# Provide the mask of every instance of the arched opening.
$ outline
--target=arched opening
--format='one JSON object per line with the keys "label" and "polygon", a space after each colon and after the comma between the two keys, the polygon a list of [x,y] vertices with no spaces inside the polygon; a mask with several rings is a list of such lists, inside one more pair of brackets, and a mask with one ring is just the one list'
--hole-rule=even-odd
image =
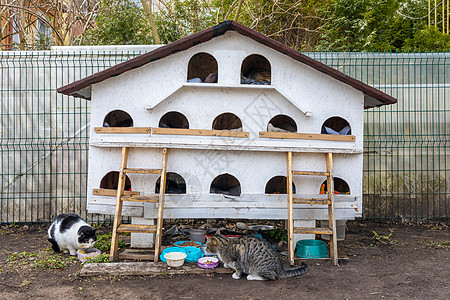
{"label": "arched opening", "polygon": [[[265,189],[265,193],[268,194],[287,194],[287,180],[286,176],[275,176],[270,179],[267,183]],[[296,193],[295,183],[292,183],[293,194],[294,193]]]}
{"label": "arched opening", "polygon": [[167,113],[162,116],[159,122],[159,127],[162,128],[183,128],[188,129],[189,127],[189,123],[186,117],[182,114],[178,112],[173,111]]}
{"label": "arched opening", "polygon": [[[167,172],[166,175],[166,182],[165,193],[168,194],[186,194],[186,184],[184,178],[180,175],[176,173],[172,172]],[[160,190],[161,178],[160,176],[156,182],[155,189],[155,193],[159,194]]]}
{"label": "arched opening", "polygon": [[189,82],[193,82],[202,83],[200,82],[209,83],[217,83],[218,79],[218,65],[216,59],[211,55],[207,53],[198,53],[193,56],[190,60],[188,65],[187,80]]}
{"label": "arched opening", "polygon": [[103,123],[103,127],[133,127],[133,120],[130,115],[126,112],[121,110],[116,110],[109,112],[106,116]]}
{"label": "arched opening", "polygon": [[[112,189],[117,190],[118,185],[119,173],[118,171],[112,171],[108,173],[102,178],[102,179],[100,183],[100,188],[107,189]],[[130,191],[131,189],[131,181],[127,175],[126,177],[124,190],[126,191]]]}
{"label": "arched opening", "polygon": [[280,114],[272,118],[269,122],[267,126],[267,131],[270,132],[297,132],[297,127],[296,123],[291,117],[284,115]]}
{"label": "arched opening", "polygon": [[221,194],[235,196],[240,196],[241,192],[241,187],[239,182],[235,177],[231,175],[226,173],[227,174],[222,174],[216,177],[212,182],[210,188],[210,193],[217,194]]}
{"label": "arched opening", "polygon": [[324,134],[345,135],[351,135],[351,128],[349,123],[344,119],[340,117],[331,117],[324,122],[321,129],[321,133]]}
{"label": "arched opening", "polygon": [[242,123],[240,119],[235,114],[231,113],[223,113],[215,118],[213,122],[212,127],[214,130],[227,130],[242,131]]}
{"label": "arched opening", "polygon": [[254,54],[245,58],[242,64],[241,69],[241,84],[250,84],[271,85],[271,66],[269,61],[264,57],[260,55]]}
{"label": "arched opening", "polygon": [[[346,181],[340,178],[336,177],[334,177],[334,186],[335,194],[348,195],[350,194],[350,190],[349,186]],[[321,184],[320,189],[320,194],[327,194],[327,180],[326,180]]]}

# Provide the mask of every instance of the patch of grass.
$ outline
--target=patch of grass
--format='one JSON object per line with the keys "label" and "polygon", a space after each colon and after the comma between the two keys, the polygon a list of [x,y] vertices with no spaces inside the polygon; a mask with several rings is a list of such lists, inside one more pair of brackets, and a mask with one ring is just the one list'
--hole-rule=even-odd
{"label": "patch of grass", "polygon": [[[111,232],[107,234],[100,235],[97,237],[97,241],[95,242],[94,247],[98,249],[103,253],[104,252],[109,252],[109,251],[111,247],[111,240],[112,234]],[[118,241],[118,247],[120,248],[124,248],[127,246],[124,240],[123,239]]]}
{"label": "patch of grass", "polygon": [[446,250],[450,250],[450,241],[421,241],[417,243],[420,244],[424,245],[428,247],[438,248],[442,248]]}
{"label": "patch of grass", "polygon": [[391,245],[399,243],[399,242],[391,238],[392,234],[391,232],[389,235],[383,235],[379,234],[375,231],[373,231],[374,237],[377,243],[378,242],[379,242],[383,244],[389,244]]}
{"label": "patch of grass", "polygon": [[89,259],[82,264],[91,263],[106,263],[110,262],[109,258],[109,254],[105,253],[103,253],[96,257]]}
{"label": "patch of grass", "polygon": [[288,240],[287,232],[286,229],[280,228],[276,228],[276,229],[269,231],[269,235],[272,243],[273,242],[286,241]]}
{"label": "patch of grass", "polygon": [[76,257],[68,257],[64,258],[59,254],[55,254],[48,248],[44,248],[43,250],[39,250],[36,252],[13,252],[7,257],[6,261],[10,266],[17,267],[28,267],[36,269],[38,268],[45,269],[61,269],[67,267],[68,265],[77,261]]}

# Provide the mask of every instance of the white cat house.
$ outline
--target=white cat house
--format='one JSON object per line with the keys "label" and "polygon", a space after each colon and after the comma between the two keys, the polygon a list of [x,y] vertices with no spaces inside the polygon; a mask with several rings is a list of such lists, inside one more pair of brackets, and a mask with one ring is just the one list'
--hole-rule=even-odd
{"label": "white cat house", "polygon": [[[335,217],[342,220],[353,219],[362,214],[363,136],[363,110],[397,102],[394,98],[240,24],[232,21],[227,21],[60,88],[60,93],[91,100],[91,120],[87,208],[90,213],[114,214],[118,173],[121,160],[121,147],[130,147],[127,165],[131,168],[160,168],[163,147],[168,149],[166,198],[163,218],[198,218],[287,219],[286,192],[286,152],[293,152],[292,168],[306,170],[325,170],[327,152],[333,154],[334,174],[336,195]],[[128,194],[152,195],[159,192],[159,175],[128,174],[125,187]],[[320,195],[327,178],[321,176],[294,176],[293,191],[296,197]],[[157,205],[150,203],[126,202],[123,211],[124,216],[131,216],[134,223],[149,224],[156,217]],[[294,221],[314,225],[316,220],[328,220],[327,207],[310,204],[297,204],[293,212]]]}

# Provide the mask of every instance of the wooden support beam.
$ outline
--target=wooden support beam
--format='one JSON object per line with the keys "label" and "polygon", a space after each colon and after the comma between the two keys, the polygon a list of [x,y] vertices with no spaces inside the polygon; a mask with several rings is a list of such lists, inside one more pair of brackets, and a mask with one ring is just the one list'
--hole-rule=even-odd
{"label": "wooden support beam", "polygon": [[331,204],[329,200],[328,199],[312,198],[293,198],[293,203],[296,204],[314,204],[323,205],[327,205]]}
{"label": "wooden support beam", "polygon": [[158,262],[161,248],[162,232],[163,220],[164,208],[165,192],[166,186],[167,160],[168,150],[169,149],[165,148],[161,151],[163,152],[163,156],[161,172],[160,185],[159,201],[158,210],[157,223],[156,232],[155,251],[154,262]]}
{"label": "wooden support beam", "polygon": [[94,129],[95,133],[102,134],[150,134],[151,132],[151,127],[95,127]]}
{"label": "wooden support beam", "polygon": [[122,262],[120,263],[96,263],[84,264],[80,272],[80,276],[85,277],[90,276],[113,275],[127,276],[140,275],[170,275],[193,274],[208,274],[212,273],[225,274],[230,274],[235,272],[231,269],[221,267],[213,269],[201,269],[195,264],[186,263],[182,266],[178,268],[169,268],[167,264],[162,262],[154,263],[156,262]]}
{"label": "wooden support beam", "polygon": [[[93,195],[103,196],[107,196],[116,197],[117,195],[117,190],[115,189],[93,189]],[[140,195],[140,192],[134,191],[124,191],[123,194],[125,196],[135,196]]]}
{"label": "wooden support beam", "polygon": [[156,229],[156,225],[148,225],[128,224],[120,224],[118,228],[117,227],[117,232],[134,233],[155,233]]}
{"label": "wooden support beam", "polygon": [[304,175],[321,176],[328,176],[329,174],[328,172],[324,172],[308,171],[293,171],[293,175]]}
{"label": "wooden support beam", "polygon": [[355,142],[356,137],[353,135],[341,135],[319,134],[298,133],[272,132],[260,132],[259,134],[260,138],[264,138],[285,139],[292,139],[315,140],[334,141],[349,142]]}
{"label": "wooden support beam", "polygon": [[127,168],[123,170],[125,171],[123,172],[127,173],[144,174],[161,174],[161,169],[154,169],[136,168]]}
{"label": "wooden support beam", "polygon": [[326,153],[326,167],[329,174],[327,178],[327,192],[328,200],[332,203],[328,207],[329,221],[329,225],[332,232],[332,239],[330,242],[330,257],[332,257],[334,265],[338,265],[337,244],[337,233],[335,215],[335,198],[334,191],[333,164],[332,153]]}
{"label": "wooden support beam", "polygon": [[122,196],[121,199],[123,201],[129,201],[142,202],[153,203],[157,203],[159,202],[159,198],[155,196],[148,196],[135,195],[131,196]]}
{"label": "wooden support beam", "polygon": [[245,132],[228,130],[213,130],[193,129],[171,128],[153,128],[152,133],[156,135],[182,135],[205,136],[211,136],[226,137],[249,138],[249,132]]}
{"label": "wooden support beam", "polygon": [[293,186],[292,179],[292,152],[287,152],[287,196],[288,214],[287,218],[288,222],[288,243],[289,259],[290,265],[294,265],[294,253],[293,232],[293,227],[294,229],[293,220],[293,194],[292,190]]}
{"label": "wooden support beam", "polygon": [[126,174],[122,171],[127,167],[128,153],[128,148],[123,146],[122,150],[120,171],[119,175],[117,192],[116,197],[116,202],[115,215],[113,227],[111,244],[110,253],[110,261],[114,260],[117,253],[118,247],[118,228],[120,224],[122,216],[122,203],[121,198],[123,195],[125,184],[126,178]]}

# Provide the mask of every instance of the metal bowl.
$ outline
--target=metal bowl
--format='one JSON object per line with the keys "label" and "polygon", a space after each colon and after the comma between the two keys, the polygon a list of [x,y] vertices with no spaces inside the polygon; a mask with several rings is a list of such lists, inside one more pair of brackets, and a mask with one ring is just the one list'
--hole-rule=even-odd
{"label": "metal bowl", "polygon": [[261,230],[266,231],[275,229],[274,228],[274,226],[268,225],[251,225],[247,226],[247,229],[252,230]]}

